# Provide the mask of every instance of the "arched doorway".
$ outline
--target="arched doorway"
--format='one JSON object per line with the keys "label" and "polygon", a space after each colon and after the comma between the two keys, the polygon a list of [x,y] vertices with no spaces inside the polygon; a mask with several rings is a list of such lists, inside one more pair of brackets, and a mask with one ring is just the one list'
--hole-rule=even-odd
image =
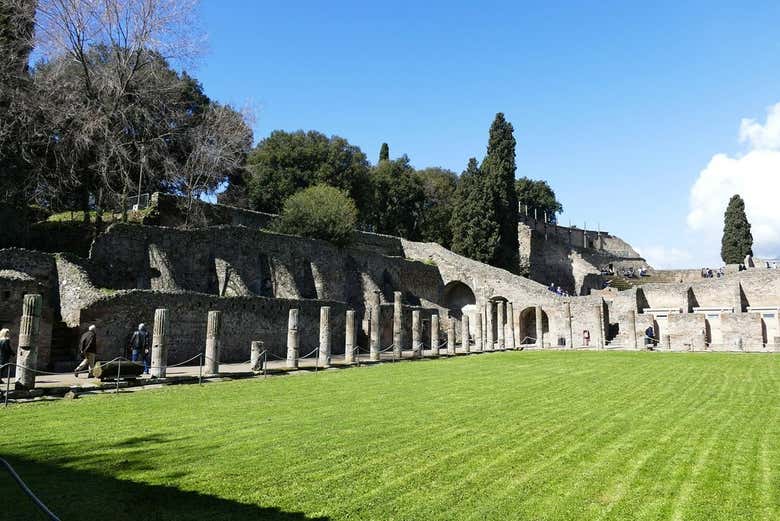
{"label": "arched doorway", "polygon": [[461,281],[452,281],[444,287],[442,301],[442,305],[449,310],[452,317],[460,320],[462,316],[463,310],[466,306],[474,306],[477,302],[474,294],[470,287]]}
{"label": "arched doorway", "polygon": [[[521,344],[535,344],[537,332],[536,329],[536,312],[535,307],[526,307],[519,315],[519,338],[518,342]],[[549,319],[547,313],[542,309],[542,331],[545,335],[549,333]]]}

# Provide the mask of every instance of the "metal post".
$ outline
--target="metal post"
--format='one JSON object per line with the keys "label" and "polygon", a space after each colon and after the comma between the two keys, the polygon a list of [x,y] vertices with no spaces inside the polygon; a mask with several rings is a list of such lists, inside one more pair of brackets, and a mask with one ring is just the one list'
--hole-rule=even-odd
{"label": "metal post", "polygon": [[7,369],[6,374],[7,375],[6,382],[6,388],[4,400],[5,404],[4,405],[6,408],[8,405],[8,401],[10,389],[10,373],[11,365],[10,363],[6,365]]}
{"label": "metal post", "polygon": [[202,378],[203,358],[203,353],[199,353],[199,375],[198,379],[199,385],[202,385]]}
{"label": "metal post", "polygon": [[116,380],[116,389],[115,394],[119,394],[119,383],[121,376],[121,362],[122,360],[121,355],[117,361],[118,365]]}

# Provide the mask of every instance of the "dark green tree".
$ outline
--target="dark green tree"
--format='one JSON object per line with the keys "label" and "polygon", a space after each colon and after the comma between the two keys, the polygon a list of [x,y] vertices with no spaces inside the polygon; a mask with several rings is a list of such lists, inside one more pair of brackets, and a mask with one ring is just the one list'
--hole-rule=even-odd
{"label": "dark green tree", "polygon": [[425,197],[419,226],[420,240],[428,242],[435,242],[447,248],[451,248],[452,234],[450,224],[454,203],[454,197],[457,185],[457,177],[454,172],[436,167],[419,170],[417,174],[422,180]]}
{"label": "dark green tree", "polygon": [[372,170],[372,183],[374,194],[370,222],[376,232],[386,234],[399,236],[413,240],[419,239],[420,235],[419,227],[423,210],[425,196],[422,179],[415,172],[409,162],[409,158],[405,155],[398,159],[382,161]]}
{"label": "dark green tree", "polygon": [[562,212],[563,208],[561,204],[557,199],[555,193],[545,180],[533,180],[526,177],[522,177],[516,181],[515,185],[520,211],[523,212],[527,211],[528,216],[533,217],[543,220],[546,214],[548,222],[557,222],[557,214]]}
{"label": "dark green tree", "polygon": [[387,143],[382,143],[380,150],[379,157],[379,162],[389,160],[389,147]]}
{"label": "dark green tree", "polygon": [[294,194],[286,200],[280,217],[273,226],[273,230],[277,232],[325,240],[341,246],[347,245],[350,241],[357,221],[357,210],[355,204],[343,191],[328,185],[321,184],[312,186]]}
{"label": "dark green tree", "polygon": [[745,205],[743,200],[738,194],[731,197],[725,212],[724,221],[724,229],[722,238],[721,257],[726,264],[731,264],[742,263],[747,255],[752,255],[753,238],[751,232],[751,226],[747,218],[745,211]]}
{"label": "dark green tree", "polygon": [[499,249],[500,238],[499,225],[492,194],[488,187],[484,173],[480,171],[476,158],[470,158],[467,168],[460,177],[454,196],[453,208],[451,220],[452,240],[452,250],[457,253],[481,262],[489,263],[494,260]]}
{"label": "dark green tree", "polygon": [[32,138],[33,116],[31,94],[31,84],[27,62],[32,48],[33,22],[36,2],[32,0],[19,0],[15,1],[0,1],[0,201],[25,201],[30,187],[29,170],[29,162],[32,152],[28,145]]}
{"label": "dark green tree", "polygon": [[486,156],[483,161],[481,168],[488,190],[492,197],[492,201],[499,225],[499,246],[495,256],[491,259],[490,264],[517,273],[519,269],[518,234],[517,230],[518,216],[518,207],[517,194],[515,190],[515,150],[516,142],[513,135],[513,127],[505,118],[503,113],[498,113],[491,126]]}
{"label": "dark green tree", "polygon": [[248,168],[247,191],[252,207],[258,210],[275,213],[280,211],[285,200],[295,193],[315,184],[327,184],[345,191],[355,202],[362,215],[367,215],[370,205],[370,166],[364,153],[356,146],[350,144],[343,138],[336,136],[329,137],[317,131],[303,131],[289,132],[277,130],[259,143],[248,156]]}

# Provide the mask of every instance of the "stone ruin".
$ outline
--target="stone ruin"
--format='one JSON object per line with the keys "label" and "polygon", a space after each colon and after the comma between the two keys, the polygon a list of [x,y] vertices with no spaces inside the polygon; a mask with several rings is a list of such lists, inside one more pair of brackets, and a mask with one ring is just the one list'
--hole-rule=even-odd
{"label": "stone ruin", "polygon": [[[166,310],[165,358],[169,364],[182,362],[207,349],[216,362],[243,362],[261,346],[277,357],[288,357],[293,318],[298,355],[323,345],[321,322],[328,324],[327,354],[319,353],[325,365],[331,356],[353,356],[353,346],[369,353],[393,346],[394,352],[431,350],[436,341],[454,352],[455,344],[478,351],[514,346],[532,348],[644,348],[646,327],[653,326],[658,349],[762,352],[780,350],[780,270],[754,268],[717,278],[646,284],[629,289],[561,298],[538,282],[460,256],[439,245],[356,231],[352,246],[340,249],[326,242],[261,231],[274,216],[203,202],[206,226],[188,230],[176,228],[175,197],[155,195],[154,210],[144,224],[114,224],[94,239],[88,257],[13,248],[0,249],[0,325],[20,334],[24,295],[41,294],[36,368],[69,372],[76,363],[76,342],[90,324],[97,325],[99,360],[125,355],[131,333],[139,323],[155,324],[155,315]],[[585,259],[589,249],[601,260],[620,257],[621,241],[607,234],[598,241],[613,240],[613,246],[586,243],[589,232],[581,230],[583,243],[575,253]],[[567,242],[573,231],[558,228],[556,249]],[[623,255],[624,261],[644,263],[639,256]],[[586,294],[588,287],[581,276],[580,290]]]}

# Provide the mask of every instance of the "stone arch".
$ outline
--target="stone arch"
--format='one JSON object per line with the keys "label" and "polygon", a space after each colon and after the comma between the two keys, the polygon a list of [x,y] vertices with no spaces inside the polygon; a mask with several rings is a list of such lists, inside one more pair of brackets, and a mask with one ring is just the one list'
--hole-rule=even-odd
{"label": "stone arch", "polygon": [[[521,344],[532,344],[536,343],[536,312],[535,307],[527,307],[520,312],[519,319],[519,338],[515,341]],[[549,334],[550,329],[549,324],[549,318],[546,312],[542,308],[542,331],[545,335]]]}
{"label": "stone arch", "polygon": [[456,280],[450,282],[444,287],[442,297],[442,305],[449,310],[452,317],[459,320],[462,316],[464,307],[476,305],[476,298],[471,288],[465,283]]}

